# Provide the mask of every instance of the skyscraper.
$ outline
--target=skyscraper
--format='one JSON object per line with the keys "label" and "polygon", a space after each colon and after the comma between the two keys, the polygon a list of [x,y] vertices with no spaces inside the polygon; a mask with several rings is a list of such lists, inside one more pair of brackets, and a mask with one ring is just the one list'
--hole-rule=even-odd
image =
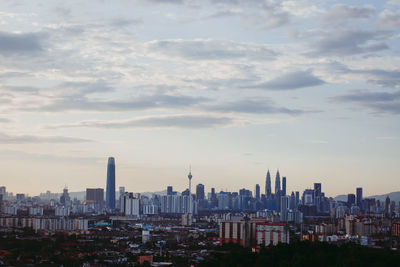
{"label": "skyscraper", "polygon": [[275,199],[276,211],[280,211],[281,209],[281,191],[280,176],[279,169],[276,174],[275,185]]}
{"label": "skyscraper", "polygon": [[113,157],[109,157],[108,159],[107,172],[107,176],[106,195],[106,207],[111,209],[115,209],[115,160]]}
{"label": "skyscraper", "polygon": [[173,187],[171,186],[167,186],[167,195],[173,195]]}
{"label": "skyscraper", "polygon": [[196,199],[199,201],[201,201],[205,199],[204,185],[202,184],[198,184],[196,187]]}
{"label": "skyscraper", "polygon": [[350,208],[354,203],[355,205],[355,195],[353,194],[348,194],[348,199],[347,203],[349,207]]}
{"label": "skyscraper", "polygon": [[362,211],[362,204],[363,194],[362,190],[363,191],[361,187],[357,188],[356,189],[356,204]]}
{"label": "skyscraper", "polygon": [[281,184],[280,186],[280,176],[279,169],[276,174],[275,185],[275,193],[276,195],[280,194],[280,190],[281,192],[280,188]]}
{"label": "skyscraper", "polygon": [[281,196],[286,196],[286,177],[283,177],[282,180],[282,192]]}
{"label": "skyscraper", "polygon": [[254,194],[256,199],[259,200],[261,199],[260,192],[260,185],[258,184],[255,185],[255,190]]}
{"label": "skyscraper", "polygon": [[267,172],[266,178],[265,193],[267,198],[269,198],[270,197],[272,193],[271,186],[271,178],[269,170]]}
{"label": "skyscraper", "polygon": [[321,183],[314,183],[314,189],[315,197],[320,197],[322,193],[322,187]]}
{"label": "skyscraper", "polygon": [[94,203],[98,205],[99,212],[100,211],[102,211],[104,206],[104,189],[102,188],[87,188],[86,191],[86,202],[89,203]]}

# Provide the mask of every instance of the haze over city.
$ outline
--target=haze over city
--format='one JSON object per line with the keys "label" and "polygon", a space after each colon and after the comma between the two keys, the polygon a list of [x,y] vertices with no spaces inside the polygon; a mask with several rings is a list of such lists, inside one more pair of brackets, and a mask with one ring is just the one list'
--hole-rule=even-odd
{"label": "haze over city", "polygon": [[400,1],[319,1],[235,0],[35,1],[3,0],[0,4],[0,157],[2,164],[2,184],[11,192],[22,192],[34,195],[45,191],[60,192],[66,184],[70,192],[105,186],[107,158],[111,156],[116,159],[116,184],[134,192],[159,191],[171,185],[180,192],[187,188],[187,174],[192,164],[193,184],[204,183],[207,193],[213,186],[216,190],[237,191],[241,188],[253,188],[255,184],[264,185],[267,169],[274,173],[278,170],[288,178],[287,191],[301,191],[317,182],[322,183],[324,192],[329,196],[354,192],[356,187],[362,187],[366,196],[398,191],[400,147],[400,59],[399,55]]}

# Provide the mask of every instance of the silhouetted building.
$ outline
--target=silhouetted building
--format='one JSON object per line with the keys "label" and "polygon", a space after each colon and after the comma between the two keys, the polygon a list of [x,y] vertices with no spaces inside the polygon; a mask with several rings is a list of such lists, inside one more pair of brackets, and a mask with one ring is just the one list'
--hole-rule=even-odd
{"label": "silhouetted building", "polygon": [[276,174],[275,183],[275,195],[279,195],[278,194],[280,195],[281,188],[279,187],[281,186],[280,183],[280,176],[279,169]]}
{"label": "silhouetted building", "polygon": [[351,207],[351,206],[355,204],[356,200],[356,198],[354,194],[348,194],[348,198],[347,203],[349,207],[350,209]]}
{"label": "silhouetted building", "polygon": [[167,195],[173,195],[174,194],[173,191],[173,187],[171,186],[167,186]]}
{"label": "silhouetted building", "polygon": [[255,185],[255,190],[254,194],[256,199],[259,200],[261,199],[260,192],[260,185],[258,184]]}
{"label": "silhouetted building", "polygon": [[272,193],[271,186],[271,178],[269,170],[267,172],[266,178],[265,193],[266,197],[268,198],[270,197]]}
{"label": "silhouetted building", "polygon": [[321,183],[314,183],[314,189],[315,197],[320,197],[322,193],[322,187]]}
{"label": "silhouetted building", "polygon": [[362,204],[363,196],[363,191],[361,187],[360,187],[356,189],[356,204],[359,208],[360,207],[361,210],[363,210]]}
{"label": "silhouetted building", "polygon": [[63,194],[61,195],[60,200],[61,205],[64,205],[68,206],[70,203],[70,197],[68,192],[68,188],[65,187],[63,190]]}
{"label": "silhouetted building", "polygon": [[205,195],[204,186],[203,184],[198,184],[196,187],[196,199],[199,201],[203,201],[205,199]]}
{"label": "silhouetted building", "polygon": [[102,188],[87,188],[86,191],[86,202],[89,203],[93,203],[97,204],[100,211],[103,210],[104,206],[104,189]]}
{"label": "silhouetted building", "polygon": [[111,209],[114,210],[115,208],[115,160],[113,157],[109,157],[108,159],[107,172],[107,177],[106,196],[106,207]]}
{"label": "silhouetted building", "polygon": [[282,189],[281,196],[286,196],[286,177],[283,177],[282,180]]}
{"label": "silhouetted building", "polygon": [[281,197],[281,189],[280,176],[279,169],[276,174],[275,183],[275,209],[276,211],[280,211]]}

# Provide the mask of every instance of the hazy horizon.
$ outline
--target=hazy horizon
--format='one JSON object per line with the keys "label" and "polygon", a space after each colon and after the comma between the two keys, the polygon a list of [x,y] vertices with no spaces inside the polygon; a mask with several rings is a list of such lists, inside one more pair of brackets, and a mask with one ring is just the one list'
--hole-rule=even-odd
{"label": "hazy horizon", "polygon": [[253,190],[256,183],[264,189],[266,170],[270,169],[273,180],[277,169],[287,178],[287,191],[302,191],[313,186],[313,182],[321,182],[323,191],[329,196],[355,192],[356,187],[363,187],[365,196],[399,191],[400,157],[400,1],[228,0],[127,0],[49,1],[3,0],[0,4],[0,157],[2,164],[1,184],[13,192],[24,192],[34,195],[44,191],[60,192],[66,184],[71,191],[80,191],[91,186],[105,188],[107,159],[111,155],[116,158],[116,187],[125,186],[128,191],[140,192],[164,190],[170,184],[179,192],[187,188],[187,174],[191,164],[193,176],[192,185],[205,184],[207,193],[213,186],[218,190],[238,191],[241,187]]}

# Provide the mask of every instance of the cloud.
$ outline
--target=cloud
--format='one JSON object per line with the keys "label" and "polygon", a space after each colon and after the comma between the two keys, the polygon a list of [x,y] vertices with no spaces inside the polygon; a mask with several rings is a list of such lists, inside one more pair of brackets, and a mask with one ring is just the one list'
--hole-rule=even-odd
{"label": "cloud", "polygon": [[388,49],[388,45],[383,41],[392,34],[388,32],[379,31],[353,30],[341,30],[343,31],[329,32],[319,32],[314,35],[316,41],[313,37],[310,43],[314,50],[307,54],[312,57],[319,56],[344,56],[353,55],[371,52],[376,52]]}
{"label": "cloud", "polygon": [[0,143],[5,144],[16,144],[37,143],[76,143],[91,142],[91,140],[86,139],[69,137],[57,136],[45,136],[23,135],[14,135],[16,136],[9,135],[2,133],[0,133]]}
{"label": "cloud", "polygon": [[0,159],[11,159],[20,161],[22,160],[33,161],[31,160],[37,161],[52,162],[65,164],[63,163],[68,162],[80,164],[92,164],[104,162],[104,158],[96,157],[86,157],[79,155],[70,156],[39,153],[32,153],[23,151],[11,150],[0,150]]}
{"label": "cloud", "polygon": [[260,45],[242,44],[231,41],[217,40],[204,40],[200,39],[192,40],[172,39],[168,40],[152,41],[147,43],[149,53],[150,52],[159,52],[167,56],[179,57],[192,60],[219,60],[230,59],[235,60],[239,59],[266,60],[273,60],[279,54],[268,47]]}
{"label": "cloud", "polygon": [[41,42],[41,35],[34,33],[14,33],[0,32],[0,55],[7,56],[11,56],[21,54],[31,54],[43,51],[43,48]]}
{"label": "cloud", "polygon": [[292,115],[298,115],[303,113],[304,111],[296,109],[290,109],[283,107],[279,107],[275,105],[268,99],[260,99],[256,100],[241,100],[224,104],[208,107],[209,110],[227,112],[243,113],[254,114],[275,114],[280,113]]}
{"label": "cloud", "polygon": [[112,121],[84,121],[73,124],[64,124],[48,126],[48,128],[63,128],[88,127],[114,129],[121,128],[173,128],[192,129],[209,128],[230,126],[238,122],[234,118],[208,115],[166,115],[164,116],[154,116],[138,118],[128,120]]}
{"label": "cloud", "polygon": [[118,19],[114,19],[110,21],[111,26],[120,28],[121,27],[126,27],[134,25],[138,25],[143,24],[143,21],[139,19],[132,19],[116,18]]}
{"label": "cloud", "polygon": [[392,92],[379,92],[361,91],[357,91],[350,94],[334,97],[333,99],[338,102],[351,102],[358,103],[366,107],[374,110],[379,113],[385,113],[400,114],[400,91]]}
{"label": "cloud", "polygon": [[10,119],[6,118],[0,118],[0,123],[9,123],[12,121]]}
{"label": "cloud", "polygon": [[144,96],[123,100],[108,100],[90,99],[86,97],[65,97],[58,99],[50,104],[34,108],[28,108],[28,110],[53,111],[66,111],[70,110],[81,111],[97,111],[95,112],[109,111],[144,110],[150,109],[171,108],[183,108],[197,105],[209,99],[202,97],[196,97],[177,95],[155,94],[157,95]]}
{"label": "cloud", "polygon": [[394,11],[386,9],[381,13],[380,13],[379,17],[377,21],[377,25],[382,27],[389,28],[399,29],[400,27],[400,10]]}
{"label": "cloud", "polygon": [[375,7],[368,5],[362,7],[343,5],[345,4],[337,4],[332,6],[330,10],[325,15],[323,19],[325,25],[341,25],[347,23],[348,20],[355,19],[367,19],[373,16],[375,12]]}
{"label": "cloud", "polygon": [[182,4],[186,2],[185,0],[143,0],[141,1],[147,2],[161,4]]}
{"label": "cloud", "polygon": [[380,69],[351,69],[345,65],[336,61],[324,65],[328,67],[326,71],[332,74],[339,75],[347,75],[345,76],[351,75],[356,78],[359,78],[370,83],[384,87],[391,88],[396,87],[400,87],[400,70],[394,69],[390,70]]}
{"label": "cloud", "polygon": [[317,77],[310,71],[295,71],[297,72],[292,72],[284,74],[273,79],[267,82],[252,86],[249,88],[257,88],[275,90],[292,90],[301,88],[310,87],[321,85],[325,83],[324,81]]}
{"label": "cloud", "polygon": [[376,69],[372,69],[370,70],[354,70],[354,73],[359,73],[364,74],[368,78],[368,82],[376,84],[383,87],[400,87],[400,70],[388,70]]}

